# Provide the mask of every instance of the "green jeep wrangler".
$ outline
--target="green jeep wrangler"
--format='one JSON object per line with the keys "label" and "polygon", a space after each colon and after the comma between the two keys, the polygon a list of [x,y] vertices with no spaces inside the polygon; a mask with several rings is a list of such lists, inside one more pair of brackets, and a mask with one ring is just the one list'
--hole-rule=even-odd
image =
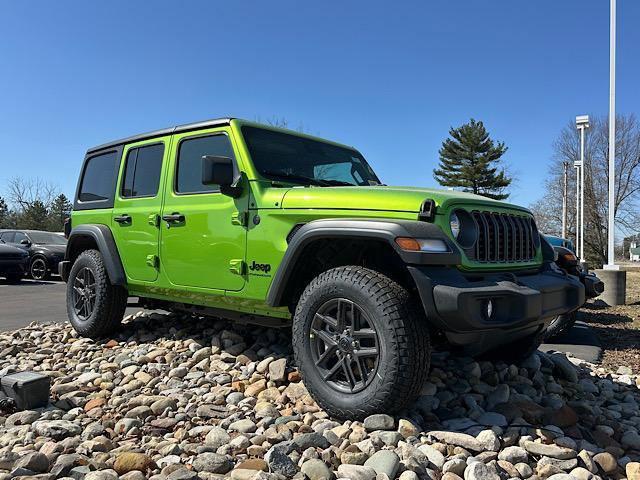
{"label": "green jeep wrangler", "polygon": [[67,309],[70,322],[81,335],[99,339],[117,331],[130,296],[139,297],[142,307],[186,311],[264,325],[291,326],[294,355],[309,391],[323,408],[338,418],[361,418],[373,412],[396,412],[418,395],[429,370],[431,341],[445,342],[475,354],[498,349],[503,357],[525,356],[537,347],[548,323],[557,316],[577,309],[585,300],[584,285],[555,265],[553,248],[539,235],[532,214],[524,208],[465,193],[408,187],[384,186],[361,154],[354,148],[307,135],[230,118],[173,127],[89,148],[79,177],[65,259],[59,268],[67,284]]}

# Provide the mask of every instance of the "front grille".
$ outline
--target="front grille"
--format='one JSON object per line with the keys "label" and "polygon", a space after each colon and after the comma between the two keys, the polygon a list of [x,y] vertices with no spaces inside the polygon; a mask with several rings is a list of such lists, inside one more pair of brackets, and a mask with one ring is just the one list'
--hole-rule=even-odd
{"label": "front grille", "polygon": [[539,236],[535,222],[532,217],[511,214],[491,212],[473,211],[472,216],[477,226],[478,236],[473,252],[475,261],[482,262],[528,262],[534,260],[539,242]]}

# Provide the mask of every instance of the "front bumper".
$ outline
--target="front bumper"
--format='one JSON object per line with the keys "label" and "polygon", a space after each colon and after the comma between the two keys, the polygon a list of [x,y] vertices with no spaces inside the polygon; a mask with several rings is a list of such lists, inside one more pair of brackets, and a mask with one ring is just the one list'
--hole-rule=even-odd
{"label": "front bumper", "polygon": [[[424,309],[430,324],[444,333],[451,344],[465,347],[472,353],[479,353],[542,331],[555,316],[574,311],[585,302],[585,288],[578,278],[548,267],[541,272],[517,275],[510,273],[468,277],[456,269],[445,267],[419,267],[411,266],[409,270],[417,286]],[[492,313],[489,317],[487,307],[490,300]]]}
{"label": "front bumper", "polygon": [[21,274],[25,273],[28,269],[29,263],[29,257],[25,256],[24,258],[16,259],[4,259],[0,258],[0,274]]}

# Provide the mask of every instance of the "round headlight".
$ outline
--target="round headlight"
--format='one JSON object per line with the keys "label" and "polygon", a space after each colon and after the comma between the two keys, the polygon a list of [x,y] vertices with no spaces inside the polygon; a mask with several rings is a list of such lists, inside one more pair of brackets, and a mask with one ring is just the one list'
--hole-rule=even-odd
{"label": "round headlight", "polygon": [[452,212],[450,216],[450,225],[451,231],[455,239],[457,240],[459,236],[460,232],[460,221],[456,213],[457,212]]}

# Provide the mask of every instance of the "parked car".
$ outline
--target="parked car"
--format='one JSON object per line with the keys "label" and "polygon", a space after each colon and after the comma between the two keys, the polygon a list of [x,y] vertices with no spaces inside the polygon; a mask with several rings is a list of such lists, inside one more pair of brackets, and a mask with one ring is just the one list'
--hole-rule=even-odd
{"label": "parked car", "polygon": [[558,236],[546,234],[543,234],[544,238],[549,242],[549,244],[555,247],[558,246],[566,248],[574,253],[576,252],[575,247],[572,241],[568,239]]}
{"label": "parked car", "polygon": [[417,397],[429,372],[430,338],[476,353],[492,351],[509,361],[532,354],[540,343],[546,327],[554,316],[577,309],[585,300],[584,287],[576,277],[562,273],[554,263],[554,249],[539,235],[533,216],[527,208],[461,192],[383,185],[362,154],[352,147],[295,132],[235,119],[218,119],[144,134],[89,149],[85,158],[74,202],[69,240],[61,272],[67,284],[67,311],[71,323],[79,334],[96,339],[113,334],[123,318],[128,296],[138,296],[145,307],[178,310],[276,326],[292,325],[294,354],[308,390],[325,410],[339,418],[362,418],[374,412],[394,413]]}
{"label": "parked car", "polygon": [[0,232],[0,238],[7,244],[21,248],[28,252],[30,259],[28,269],[28,275],[35,280],[43,280],[48,279],[51,274],[58,274],[58,268],[59,262],[63,260],[67,242],[66,238],[58,233],[34,230],[5,230]]}
{"label": "parked car", "polygon": [[5,277],[10,283],[16,283],[21,280],[28,268],[29,262],[29,254],[23,249],[8,245],[0,239],[0,277]]}

